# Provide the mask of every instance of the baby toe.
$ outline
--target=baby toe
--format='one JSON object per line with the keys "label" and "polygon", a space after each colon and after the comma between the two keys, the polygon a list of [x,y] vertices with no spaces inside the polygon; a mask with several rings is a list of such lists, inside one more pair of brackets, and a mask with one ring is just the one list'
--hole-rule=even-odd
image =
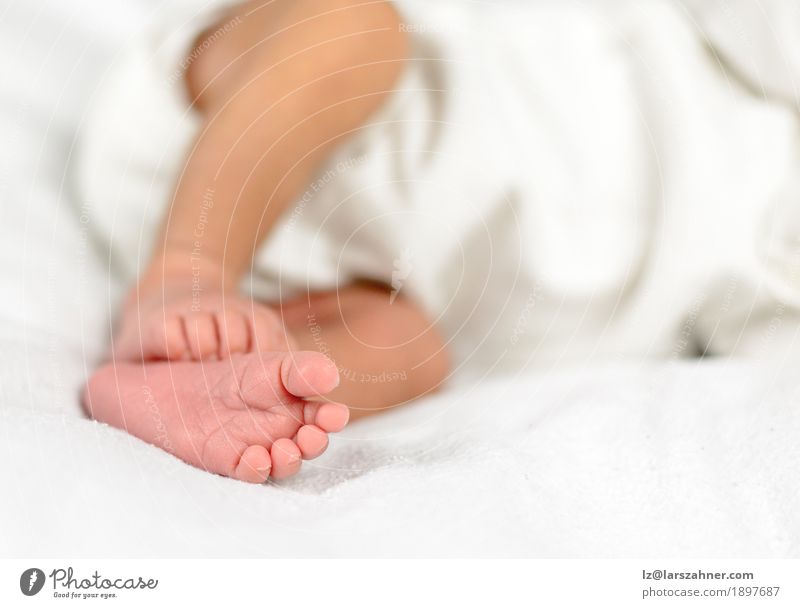
{"label": "baby toe", "polygon": [[250,339],[250,332],[248,323],[244,316],[238,311],[226,311],[217,315],[216,319],[220,334],[219,357],[224,358],[235,353],[243,353],[248,352]]}
{"label": "baby toe", "polygon": [[306,424],[313,424],[328,433],[341,431],[347,424],[349,420],[349,408],[343,404],[335,403],[318,403],[310,402],[306,404],[304,412],[304,420]]}
{"label": "baby toe", "polygon": [[217,358],[219,340],[217,327],[214,315],[205,313],[198,313],[190,315],[185,318],[186,330],[187,338],[191,355],[194,360],[202,360]]}
{"label": "baby toe", "polygon": [[309,397],[323,395],[334,389],[339,383],[339,375],[335,364],[323,354],[309,351],[287,353],[281,365],[281,376],[284,387],[291,394],[298,397]]}
{"label": "baby toe", "polygon": [[320,428],[313,425],[305,425],[298,430],[295,440],[303,459],[308,460],[313,459],[321,455],[326,449],[328,445],[328,435]]}
{"label": "baby toe", "polygon": [[283,438],[274,442],[270,451],[272,463],[271,477],[277,480],[284,479],[296,474],[300,468],[302,455],[297,445],[290,439]]}
{"label": "baby toe", "polygon": [[163,326],[163,334],[161,338],[163,347],[163,355],[170,360],[178,360],[184,357],[187,353],[187,346],[182,319],[174,317],[166,320]]}
{"label": "baby toe", "polygon": [[149,319],[141,332],[140,342],[136,344],[138,356],[146,360],[180,360],[186,351],[186,346],[181,319],[169,316],[165,318],[160,314],[156,314],[153,318]]}
{"label": "baby toe", "polygon": [[272,466],[272,462],[269,452],[265,447],[258,445],[254,445],[247,448],[242,455],[234,473],[234,477],[239,480],[251,483],[264,483],[269,476]]}

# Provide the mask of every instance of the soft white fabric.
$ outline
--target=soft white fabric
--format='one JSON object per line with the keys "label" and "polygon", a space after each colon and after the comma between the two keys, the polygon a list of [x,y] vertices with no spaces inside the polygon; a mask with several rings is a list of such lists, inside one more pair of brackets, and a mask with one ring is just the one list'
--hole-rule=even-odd
{"label": "soft white fabric", "polygon": [[751,557],[800,556],[800,496],[797,472],[800,463],[797,373],[778,373],[771,367],[704,362],[638,368],[634,366],[483,383],[354,427],[333,440],[329,454],[309,464],[298,479],[273,487],[252,486],[202,473],[121,432],[70,416],[5,406],[1,415],[4,491],[0,496],[4,540],[0,553],[18,555],[366,556],[656,556]]}
{"label": "soft white fabric", "polygon": [[[0,446],[0,556],[194,555],[203,556],[319,555],[753,556],[800,557],[800,475],[797,358],[762,362],[716,360],[587,366],[555,372],[545,366],[532,375],[463,381],[463,387],[389,416],[356,425],[334,439],[329,454],[309,465],[300,477],[278,486],[254,487],[202,473],[123,433],[82,418],[77,398],[82,381],[105,347],[108,324],[122,290],[119,273],[90,239],[104,200],[80,200],[66,167],[98,86],[119,59],[118,52],[163,3],[143,1],[121,5],[102,1],[18,0],[1,10],[0,129],[7,137],[0,151],[0,286]],[[764,337],[795,338],[786,326],[767,317]],[[731,185],[709,180],[709,192],[727,195]],[[539,334],[529,313],[518,331]],[[699,304],[681,330],[692,331],[699,315]]]}
{"label": "soft white fabric", "polygon": [[753,90],[765,96],[778,98],[791,105],[797,107],[800,100],[800,10],[800,3],[783,0],[684,0],[699,28],[718,57],[747,82]]}

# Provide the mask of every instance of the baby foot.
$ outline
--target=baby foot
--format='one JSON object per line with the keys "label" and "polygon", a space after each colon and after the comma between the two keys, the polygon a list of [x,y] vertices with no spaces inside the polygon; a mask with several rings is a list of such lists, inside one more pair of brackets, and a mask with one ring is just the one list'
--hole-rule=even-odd
{"label": "baby foot", "polygon": [[267,478],[282,479],[298,473],[302,459],[312,459],[323,453],[328,445],[328,433],[340,431],[347,423],[349,414],[346,405],[308,399],[330,392],[338,385],[338,373],[334,364],[322,354],[311,352],[273,352],[234,356],[224,362],[198,363],[191,362],[107,365],[96,372],[87,385],[83,400],[85,408],[96,419],[122,429],[177,456],[188,463],[211,472],[249,482],[262,484]]}
{"label": "baby foot", "polygon": [[290,348],[290,340],[277,314],[267,307],[231,292],[204,293],[199,298],[186,293],[137,296],[134,292],[125,307],[120,328],[114,342],[114,356],[116,360],[131,361],[183,361],[220,360],[237,353],[286,350]]}

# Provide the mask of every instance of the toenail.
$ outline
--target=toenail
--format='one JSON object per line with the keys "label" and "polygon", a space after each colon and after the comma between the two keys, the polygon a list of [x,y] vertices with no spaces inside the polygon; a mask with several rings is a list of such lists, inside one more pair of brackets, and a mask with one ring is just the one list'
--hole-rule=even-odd
{"label": "toenail", "polygon": [[306,362],[301,362],[296,366],[297,372],[301,378],[307,378],[312,372],[314,368],[313,365]]}

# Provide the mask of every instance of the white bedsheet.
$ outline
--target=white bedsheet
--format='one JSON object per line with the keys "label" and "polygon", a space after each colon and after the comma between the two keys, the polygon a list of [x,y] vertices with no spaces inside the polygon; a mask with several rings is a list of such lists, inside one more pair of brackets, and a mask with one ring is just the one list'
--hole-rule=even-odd
{"label": "white bedsheet", "polygon": [[102,353],[109,317],[121,290],[85,237],[93,200],[81,216],[71,195],[67,163],[88,99],[121,45],[142,22],[154,2],[110,3],[99,0],[5,0],[0,6],[0,129],[5,145],[0,147],[0,338],[0,556],[45,555],[97,556],[504,555],[549,556],[800,556],[800,385],[796,362],[669,361],[658,365],[632,363],[466,383],[462,387],[386,417],[354,425],[334,440],[327,455],[307,465],[299,477],[279,485],[251,486],[198,471],[119,431],[84,419],[76,396],[88,370]]}

